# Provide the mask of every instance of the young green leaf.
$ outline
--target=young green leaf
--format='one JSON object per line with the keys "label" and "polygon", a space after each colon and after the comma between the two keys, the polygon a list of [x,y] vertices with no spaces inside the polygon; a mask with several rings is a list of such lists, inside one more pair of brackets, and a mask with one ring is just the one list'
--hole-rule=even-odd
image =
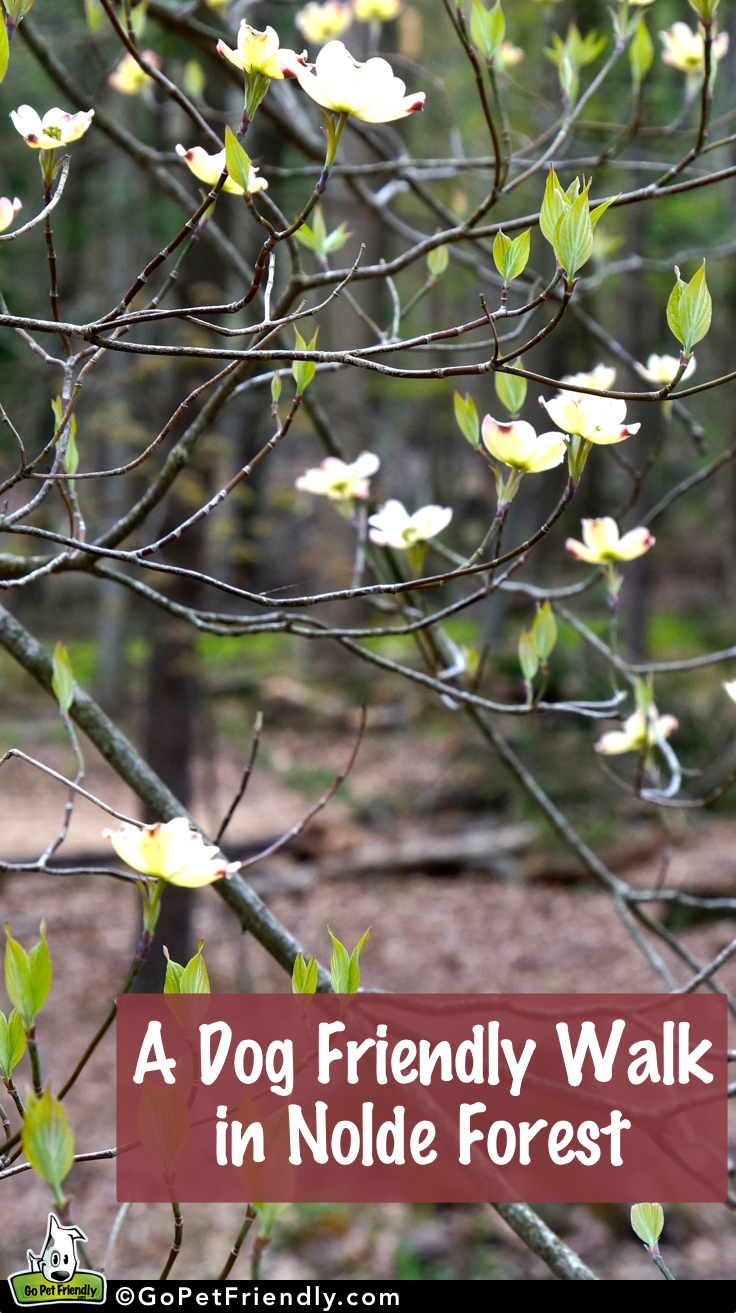
{"label": "young green leaf", "polygon": [[350,994],[357,993],[360,982],[359,959],[361,952],[371,933],[370,927],[360,939],[350,956],[348,967],[348,986],[346,992]]}
{"label": "young green leaf", "polygon": [[[296,395],[301,397],[314,376],[317,365],[311,361],[294,361],[292,365],[292,372],[296,386]],[[315,349],[319,328],[315,332],[311,341],[307,344],[295,327],[295,346],[298,351],[311,351]]]}
{"label": "young green leaf", "polygon": [[480,423],[476,405],[471,395],[467,394],[464,398],[456,391],[454,395],[454,415],[459,428],[471,446],[478,449],[480,441]]}
{"label": "young green leaf", "polygon": [[316,993],[318,979],[318,969],[316,959],[312,956],[307,963],[300,952],[294,962],[292,978],[292,990],[293,994],[307,995]]}
{"label": "young green leaf", "polygon": [[26,1098],[22,1135],[22,1147],[28,1161],[39,1176],[50,1185],[56,1196],[60,1195],[62,1183],[72,1167],[74,1155],[74,1138],[68,1117],[60,1101],[53,1096],[47,1086],[39,1097],[31,1092]]}
{"label": "young green leaf", "polygon": [[42,920],[40,928],[40,940],[29,953],[11,936],[9,924],[5,925],[6,936],[5,967],[5,988],[11,1002],[20,1014],[27,1032],[33,1027],[35,1017],[43,1006],[52,984],[52,968],[46,940],[46,924]]}
{"label": "young green leaf", "polygon": [[432,279],[436,280],[444,274],[449,264],[449,252],[446,245],[442,245],[431,250],[427,257],[427,265],[429,274]]}
{"label": "young green leaf", "polygon": [[522,377],[498,371],[494,373],[494,382],[497,395],[512,417],[516,418],[525,401],[527,390],[527,380]]}
{"label": "young green leaf", "polygon": [[569,281],[573,279],[578,271],[589,259],[593,250],[593,231],[589,206],[588,193],[589,187],[586,187],[577,198],[558,222],[553,245],[558,262],[565,272]]}
{"label": "young green leaf", "polygon": [[166,972],[164,986],[164,994],[170,994],[177,995],[181,994],[181,981],[184,971],[184,967],[171,959],[168,954],[168,950],[164,947],[164,952],[166,956],[167,960]]}
{"label": "young green leaf", "polygon": [[522,273],[529,259],[531,230],[530,228],[511,241],[500,229],[496,235],[493,246],[493,256],[495,265],[503,280],[505,288]]}
{"label": "young green leaf", "polygon": [[68,654],[64,644],[58,641],[55,647],[52,662],[52,688],[62,713],[67,716],[74,699],[75,687],[74,674]]}
{"label": "young green leaf", "polygon": [[33,5],[36,0],[4,0],[5,8],[10,19],[14,26],[17,26],[25,15]]}
{"label": "young green leaf", "polygon": [[491,9],[487,10],[480,0],[472,0],[470,23],[470,32],[472,44],[483,56],[487,61],[491,60],[504,38],[506,27],[500,0],[495,3]]}
{"label": "young green leaf", "polygon": [[272,377],[271,384],[271,397],[274,404],[278,404],[282,389],[282,381],[279,372],[275,370]]}
{"label": "young green leaf", "polygon": [[631,1225],[635,1233],[651,1251],[655,1250],[662,1232],[664,1224],[664,1216],[662,1206],[658,1203],[640,1203],[632,1206],[630,1215]]}
{"label": "young green leaf", "polygon": [[652,64],[654,56],[654,49],[644,16],[640,14],[629,48],[629,55],[633,78],[635,86],[639,87]]}
{"label": "young green leaf", "polygon": [[22,1019],[19,1012],[14,1008],[7,1019],[0,1010],[0,1073],[4,1081],[9,1081],[13,1070],[23,1057],[26,1046],[26,1038]]}
{"label": "young green leaf", "polygon": [[9,62],[9,41],[4,16],[0,7],[0,83],[2,82],[6,74]]}
{"label": "young green leaf", "polygon": [[527,685],[531,685],[537,673],[539,666],[539,658],[533,635],[530,631],[522,631],[518,644],[518,657],[524,680]]}
{"label": "young green leaf", "polygon": [[700,268],[687,285],[681,278],[679,268],[675,268],[676,282],[669,299],[667,307],[667,322],[674,335],[681,344],[685,355],[689,357],[695,345],[708,333],[712,316],[712,302],[705,276],[705,259]]}
{"label": "young green leaf", "polygon": [[202,955],[203,941],[200,941],[197,952],[190,960],[184,968],[181,976],[179,993],[184,994],[207,994],[211,992],[208,972]]}
{"label": "young green leaf", "polygon": [[99,27],[104,15],[104,11],[99,0],[84,0],[85,17],[89,31],[94,33]]}
{"label": "young green leaf", "polygon": [[248,155],[228,125],[225,127],[225,155],[227,170],[232,180],[246,193],[250,193],[251,164]]}
{"label": "young green leaf", "polygon": [[554,246],[555,235],[558,223],[569,207],[569,201],[562,189],[554,169],[550,166],[540,213],[540,228],[547,241]]}
{"label": "young green leaf", "polygon": [[331,962],[331,983],[333,992],[340,994],[352,994],[357,992],[360,983],[359,956],[371,932],[369,927],[353,951],[349,956],[345,947],[333,934],[328,925],[328,932],[332,941],[333,947]]}
{"label": "young green leaf", "polygon": [[189,97],[196,100],[203,96],[206,86],[206,76],[203,68],[199,61],[193,58],[187,61],[184,68],[182,84],[184,90]]}
{"label": "young green leaf", "polygon": [[[79,464],[79,456],[76,441],[77,424],[76,417],[73,414],[69,422],[63,463],[65,472],[71,475],[76,474]],[[58,430],[63,418],[65,409],[61,397],[51,400],[52,409],[55,421],[55,426]],[[57,441],[61,440],[61,433]]]}
{"label": "young green leaf", "polygon": [[537,653],[541,664],[545,666],[557,640],[557,627],[554,615],[548,599],[538,607],[532,627],[532,635]]}

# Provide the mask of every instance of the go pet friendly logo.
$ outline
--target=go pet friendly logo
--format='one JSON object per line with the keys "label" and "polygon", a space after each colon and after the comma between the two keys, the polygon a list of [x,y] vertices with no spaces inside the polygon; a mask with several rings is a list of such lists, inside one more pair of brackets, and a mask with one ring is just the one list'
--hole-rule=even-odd
{"label": "go pet friendly logo", "polygon": [[88,1239],[78,1226],[62,1226],[55,1214],[49,1213],[45,1242],[39,1255],[27,1250],[28,1269],[11,1275],[8,1279],[15,1302],[19,1305],[47,1304],[60,1302],[75,1303],[104,1303],[106,1298],[106,1282],[104,1276],[96,1272],[78,1269],[76,1242]]}

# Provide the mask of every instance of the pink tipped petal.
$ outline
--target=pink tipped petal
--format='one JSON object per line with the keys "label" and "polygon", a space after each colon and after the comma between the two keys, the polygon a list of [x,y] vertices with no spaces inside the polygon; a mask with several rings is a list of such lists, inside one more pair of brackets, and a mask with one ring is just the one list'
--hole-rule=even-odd
{"label": "pink tipped petal", "polygon": [[632,560],[642,555],[654,545],[656,540],[649,530],[642,527],[630,531],[621,538],[618,545],[617,556],[619,560]]}

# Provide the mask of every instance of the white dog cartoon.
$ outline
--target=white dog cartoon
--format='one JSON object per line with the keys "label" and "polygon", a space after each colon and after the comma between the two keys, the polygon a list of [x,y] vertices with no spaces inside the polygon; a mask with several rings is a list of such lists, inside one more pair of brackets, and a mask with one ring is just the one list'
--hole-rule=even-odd
{"label": "white dog cartoon", "polygon": [[76,1240],[86,1241],[87,1237],[78,1226],[62,1226],[54,1214],[49,1214],[46,1238],[41,1254],[36,1256],[28,1249],[27,1256],[30,1272],[42,1272],[48,1282],[64,1284],[72,1279],[77,1269]]}

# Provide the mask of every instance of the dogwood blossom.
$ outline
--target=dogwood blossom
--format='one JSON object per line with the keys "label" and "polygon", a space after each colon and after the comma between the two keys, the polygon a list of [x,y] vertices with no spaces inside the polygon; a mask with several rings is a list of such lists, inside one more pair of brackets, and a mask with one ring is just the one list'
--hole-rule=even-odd
{"label": "dogwood blossom", "polygon": [[269,26],[262,32],[250,26],[246,21],[242,20],[237,34],[236,50],[232,50],[223,40],[218,41],[216,48],[219,54],[247,74],[259,74],[268,79],[281,80],[286,76],[294,76],[298,57],[293,50],[280,48],[280,40],[275,30]]}
{"label": "dogwood blossom", "polygon": [[654,545],[656,540],[647,528],[641,527],[630,530],[621,537],[615,520],[609,517],[594,519],[582,519],[583,543],[569,537],[565,543],[566,550],[577,559],[593,564],[632,560],[642,555]]}
{"label": "dogwood blossom", "polygon": [[316,3],[316,0],[311,1],[295,15],[294,22],[306,41],[315,45],[322,45],[343,35],[351,25],[353,20],[353,13],[350,5],[339,0],[327,0],[322,4]]}
{"label": "dogwood blossom", "polygon": [[116,853],[128,866],[139,872],[181,887],[196,888],[209,884],[237,869],[237,864],[231,867],[216,847],[205,844],[201,834],[191,828],[186,817],[178,817],[168,822],[140,827],[124,821],[119,831],[105,830],[102,835],[111,842]]}
{"label": "dogwood blossom", "polygon": [[369,478],[378,470],[380,463],[379,458],[372,453],[364,452],[353,462],[349,463],[334,457],[327,457],[319,467],[311,469],[297,479],[295,485],[297,489],[319,495],[327,496],[330,500],[341,501],[364,500],[369,494]]}
{"label": "dogwood blossom", "polygon": [[351,115],[359,120],[377,123],[393,121],[407,116],[423,108],[426,93],[420,92],[407,96],[404,82],[395,77],[391,65],[385,60],[377,57],[371,58],[365,63],[358,63],[340,41],[330,41],[317,55],[314,69],[297,63],[294,73],[302,88],[316,103],[329,111]]}
{"label": "dogwood blossom", "polygon": [[380,546],[388,546],[396,549],[405,550],[420,542],[425,542],[442,532],[452,520],[452,508],[445,508],[432,504],[422,507],[412,515],[408,513],[402,503],[392,498],[378,512],[369,517],[368,523],[370,527],[369,536],[371,541]]}
{"label": "dogwood blossom", "polygon": [[22,203],[19,198],[15,197],[12,201],[7,197],[0,197],[0,232],[5,231],[10,225],[16,215],[22,207]]}
{"label": "dogwood blossom", "polygon": [[640,424],[625,425],[626,402],[620,399],[600,397],[588,394],[561,394],[548,401],[540,397],[541,403],[556,426],[566,433],[579,437],[592,444],[607,445],[619,442],[639,431]]}
{"label": "dogwood blossom", "polygon": [[389,22],[396,18],[403,9],[402,0],[354,0],[353,9],[355,17],[359,22]]}
{"label": "dogwood blossom", "polygon": [[733,681],[723,682],[723,687],[729,697],[736,703],[736,680]]}
{"label": "dogwood blossom", "polygon": [[[139,94],[151,79],[132,54],[126,54],[113,71],[108,78],[108,84],[121,94],[133,96]],[[158,69],[161,65],[161,60],[157,53],[150,50],[142,52],[144,60],[152,66]]]}
{"label": "dogwood blossom", "polygon": [[625,722],[622,730],[609,731],[601,736],[595,746],[596,751],[604,755],[616,755],[636,751],[650,750],[655,747],[659,738],[666,739],[678,728],[679,723],[673,715],[659,716],[653,708],[653,722],[638,708]]}
{"label": "dogwood blossom", "polygon": [[35,109],[29,105],[23,104],[15,111],[11,111],[10,116],[14,126],[30,147],[50,151],[78,140],[88,129],[94,116],[94,109],[73,114],[66,112],[57,107],[51,109],[41,118]]}
{"label": "dogwood blossom", "polygon": [[586,372],[580,372],[573,375],[564,376],[561,381],[567,384],[604,391],[613,387],[616,379],[616,369],[599,363],[593,370]]}
{"label": "dogwood blossom", "polygon": [[523,49],[514,45],[511,41],[503,40],[496,49],[493,56],[493,64],[496,72],[503,73],[508,69],[517,65],[525,59],[525,53]]}
{"label": "dogwood blossom", "polygon": [[[186,163],[191,172],[201,181],[210,186],[215,185],[226,166],[226,153],[224,149],[219,153],[210,155],[201,147],[185,148],[180,144],[176,144],[175,151]],[[249,182],[248,191],[251,195],[268,187],[268,181],[258,176],[258,171],[251,163],[249,173]],[[221,190],[233,194],[244,195],[243,188],[229,176]]]}
{"label": "dogwood blossom", "polygon": [[[701,25],[694,32],[685,22],[677,21],[668,30],[659,32],[660,38],[663,44],[662,61],[687,75],[688,81],[696,83],[704,74],[705,49],[704,34]],[[711,50],[711,58],[714,69],[728,52],[729,36],[727,32],[717,33],[713,40]]]}
{"label": "dogwood blossom", "polygon": [[[677,373],[680,366],[680,360],[677,356],[652,354],[647,358],[646,366],[641,366],[647,379],[653,383],[662,386],[670,383]],[[695,357],[692,356],[681,377],[681,381],[691,376],[696,367]]]}
{"label": "dogwood blossom", "polygon": [[483,444],[489,453],[502,463],[516,470],[533,473],[545,471],[561,464],[566,453],[566,444],[561,434],[554,431],[537,435],[532,425],[522,420],[503,422],[494,419],[487,414],[482,421],[481,434]]}

